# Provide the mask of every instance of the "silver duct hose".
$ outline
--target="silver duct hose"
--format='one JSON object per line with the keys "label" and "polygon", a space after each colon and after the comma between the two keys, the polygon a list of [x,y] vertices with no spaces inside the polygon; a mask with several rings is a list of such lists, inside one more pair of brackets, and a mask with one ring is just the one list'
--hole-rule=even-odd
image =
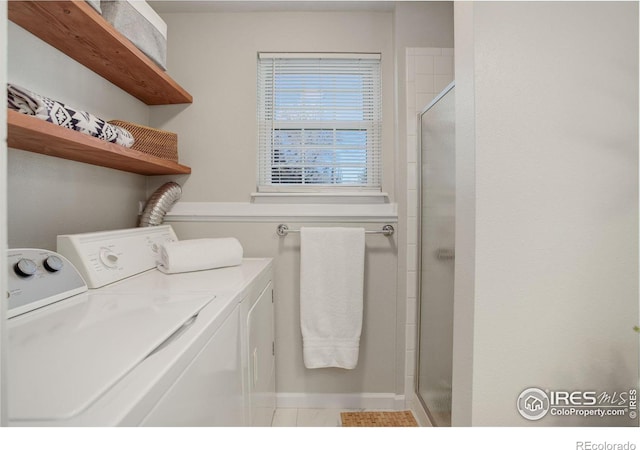
{"label": "silver duct hose", "polygon": [[174,182],[167,182],[157,189],[152,195],[147,202],[140,218],[138,227],[148,227],[161,225],[168,210],[172,207],[174,203],[180,199],[182,191],[181,186]]}

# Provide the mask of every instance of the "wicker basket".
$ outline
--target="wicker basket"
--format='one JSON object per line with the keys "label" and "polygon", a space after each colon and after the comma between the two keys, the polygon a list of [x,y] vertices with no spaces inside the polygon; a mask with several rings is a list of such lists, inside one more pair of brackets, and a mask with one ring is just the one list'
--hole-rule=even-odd
{"label": "wicker basket", "polygon": [[118,120],[112,120],[107,123],[124,128],[132,134],[135,140],[131,149],[146,153],[159,158],[178,162],[177,141],[177,134],[129,122]]}

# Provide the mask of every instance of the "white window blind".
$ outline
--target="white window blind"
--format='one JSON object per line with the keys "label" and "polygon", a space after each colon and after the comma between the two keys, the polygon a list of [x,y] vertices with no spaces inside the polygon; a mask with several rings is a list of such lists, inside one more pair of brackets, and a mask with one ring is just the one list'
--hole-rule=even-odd
{"label": "white window blind", "polygon": [[262,54],[258,56],[258,119],[259,127],[258,190],[263,191],[302,191],[326,187],[339,187],[380,190],[382,174],[381,147],[381,103],[380,56],[368,54],[329,55],[305,54]]}

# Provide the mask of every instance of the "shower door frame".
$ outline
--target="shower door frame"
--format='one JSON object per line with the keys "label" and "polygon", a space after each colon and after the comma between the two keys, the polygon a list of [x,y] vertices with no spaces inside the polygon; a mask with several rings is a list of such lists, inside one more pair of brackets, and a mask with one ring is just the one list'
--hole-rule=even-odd
{"label": "shower door frame", "polygon": [[421,354],[420,350],[421,326],[422,280],[422,204],[423,196],[422,191],[423,187],[422,166],[422,117],[455,87],[455,79],[446,87],[426,106],[418,113],[416,118],[417,122],[418,137],[417,142],[418,149],[417,156],[417,205],[418,209],[417,214],[417,234],[416,283],[416,291],[417,295],[416,304],[416,353],[414,373],[414,391],[428,418],[433,426],[438,426],[435,421],[425,401],[420,394],[419,389],[420,377],[420,358]]}

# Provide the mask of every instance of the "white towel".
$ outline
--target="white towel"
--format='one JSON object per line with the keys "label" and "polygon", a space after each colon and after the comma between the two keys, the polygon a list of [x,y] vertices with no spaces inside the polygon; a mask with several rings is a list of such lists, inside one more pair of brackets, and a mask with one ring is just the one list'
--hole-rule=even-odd
{"label": "white towel", "polygon": [[365,233],[363,228],[310,228],[302,227],[301,232],[301,263],[300,282],[301,288],[300,305],[304,363],[307,368],[338,367],[348,369],[355,368],[358,360],[360,335],[362,327],[364,270]]}
{"label": "white towel", "polygon": [[170,242],[162,245],[160,252],[160,259],[157,264],[158,269],[165,273],[177,273],[204,270],[239,265],[242,263],[243,249],[239,241],[234,238],[205,238]]}

